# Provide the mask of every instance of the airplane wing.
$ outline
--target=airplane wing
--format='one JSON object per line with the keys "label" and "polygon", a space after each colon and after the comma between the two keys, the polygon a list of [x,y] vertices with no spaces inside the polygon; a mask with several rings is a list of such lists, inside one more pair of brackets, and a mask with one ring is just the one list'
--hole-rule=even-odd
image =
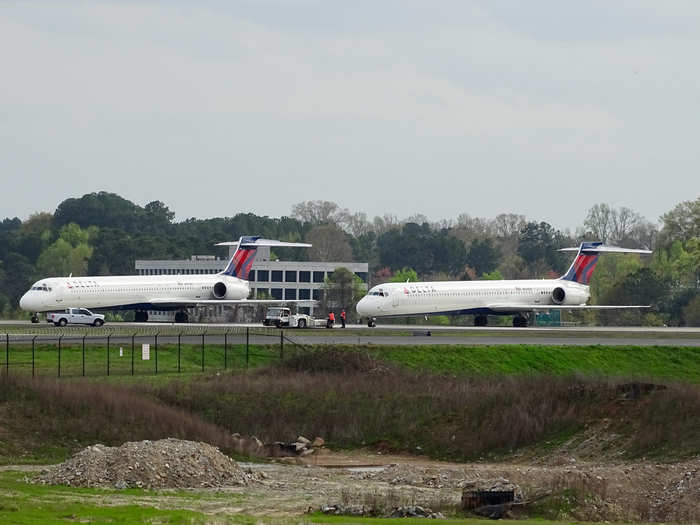
{"label": "airplane wing", "polygon": [[591,309],[604,310],[608,309],[647,308],[651,307],[647,305],[563,305],[555,305],[551,304],[545,305],[537,304],[539,305],[512,304],[499,303],[486,306],[491,310],[499,312],[508,312],[521,311],[523,312],[540,310],[544,311],[549,310],[578,310]]}

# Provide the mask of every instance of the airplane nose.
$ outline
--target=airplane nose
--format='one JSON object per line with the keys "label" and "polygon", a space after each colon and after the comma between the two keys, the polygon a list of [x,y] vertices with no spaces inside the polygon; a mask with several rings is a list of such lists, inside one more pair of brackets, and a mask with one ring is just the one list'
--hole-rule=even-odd
{"label": "airplane nose", "polygon": [[25,310],[29,310],[30,302],[29,298],[27,297],[28,293],[26,293],[20,298],[19,305],[20,309]]}
{"label": "airplane nose", "polygon": [[364,316],[369,315],[368,301],[367,297],[363,298],[357,303],[356,308],[357,313],[361,316]]}

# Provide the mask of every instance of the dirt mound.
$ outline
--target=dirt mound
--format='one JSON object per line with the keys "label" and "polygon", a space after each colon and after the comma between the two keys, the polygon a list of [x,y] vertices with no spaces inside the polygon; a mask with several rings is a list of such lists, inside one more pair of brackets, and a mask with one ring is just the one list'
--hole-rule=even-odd
{"label": "dirt mound", "polygon": [[254,478],[252,474],[243,470],[230,458],[221,453],[218,448],[205,443],[168,438],[156,441],[127,442],[118,447],[109,447],[99,444],[87,447],[65,462],[43,471],[37,480],[39,483],[89,487],[142,488],[186,488],[217,487],[246,484]]}

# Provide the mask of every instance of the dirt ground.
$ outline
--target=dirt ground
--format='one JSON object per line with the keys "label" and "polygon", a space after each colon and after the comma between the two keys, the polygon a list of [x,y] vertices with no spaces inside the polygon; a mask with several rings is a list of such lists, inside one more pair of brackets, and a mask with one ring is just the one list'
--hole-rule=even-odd
{"label": "dirt ground", "polygon": [[[157,495],[134,496],[115,492],[108,496],[85,496],[85,499],[108,500],[110,505],[135,503],[165,508],[186,508],[214,515],[238,513],[263,516],[298,516],[326,505],[340,504],[347,505],[383,506],[420,505],[443,511],[458,508],[464,485],[469,481],[505,478],[521,487],[526,501],[537,499],[541,509],[549,509],[552,517],[597,521],[673,521],[691,523],[700,522],[700,458],[678,463],[658,463],[649,461],[597,464],[556,455],[545,462],[524,461],[517,463],[458,463],[440,462],[417,456],[392,455],[369,451],[335,452],[323,449],[305,458],[290,458],[270,463],[240,463],[241,467],[251,470],[259,480],[246,486],[214,489],[192,489],[198,497],[179,497],[177,492],[159,491]],[[37,471],[37,466],[27,467],[4,467],[3,470]],[[529,515],[526,507],[522,515]]]}

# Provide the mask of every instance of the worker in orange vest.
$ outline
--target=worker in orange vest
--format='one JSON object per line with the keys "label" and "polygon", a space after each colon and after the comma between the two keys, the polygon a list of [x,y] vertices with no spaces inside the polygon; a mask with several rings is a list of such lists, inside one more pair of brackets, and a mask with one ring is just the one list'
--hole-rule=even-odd
{"label": "worker in orange vest", "polygon": [[342,324],[342,328],[345,328],[346,326],[346,313],[344,309],[342,309],[340,315],[341,322]]}
{"label": "worker in orange vest", "polygon": [[332,311],[328,313],[327,328],[333,328],[335,320],[335,316],[333,312]]}

